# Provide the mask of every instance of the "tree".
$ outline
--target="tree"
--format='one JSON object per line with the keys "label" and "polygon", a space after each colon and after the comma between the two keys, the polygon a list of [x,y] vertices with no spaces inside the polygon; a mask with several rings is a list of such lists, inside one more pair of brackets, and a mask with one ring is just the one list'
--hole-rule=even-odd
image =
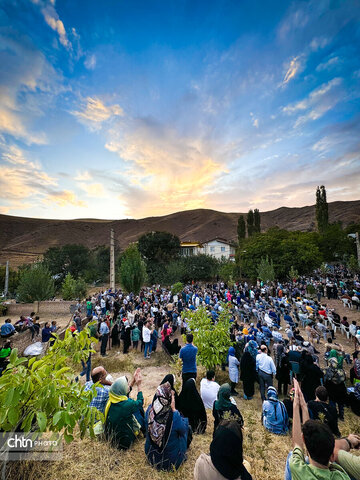
{"label": "tree", "polygon": [[62,299],[67,300],[82,299],[86,297],[87,291],[87,287],[86,283],[82,278],[74,279],[69,272],[66,276],[62,285]]}
{"label": "tree", "polygon": [[119,272],[120,276],[120,282],[122,286],[128,293],[132,292],[137,295],[145,282],[146,276],[146,270],[145,265],[141,257],[140,253],[136,244],[130,244],[129,246],[123,253],[121,260]]}
{"label": "tree", "polygon": [[260,213],[258,209],[255,209],[254,212],[254,233],[260,233],[261,229],[261,224]]}
{"label": "tree", "polygon": [[78,299],[82,300],[82,299],[86,298],[88,289],[85,281],[83,278],[79,278],[76,280],[75,293],[75,298]]}
{"label": "tree", "polygon": [[336,222],[328,225],[318,236],[318,244],[324,260],[328,262],[331,262],[348,257],[356,252],[355,245],[352,239],[348,237],[346,231],[342,229],[342,226],[340,222]]}
{"label": "tree", "polygon": [[213,369],[217,366],[225,362],[228,350],[232,343],[230,336],[230,323],[231,313],[230,309],[231,305],[227,303],[221,303],[222,310],[219,315],[218,320],[215,324],[205,308],[201,306],[195,311],[189,311],[183,312],[183,317],[187,319],[190,330],[194,337],[194,344],[198,347],[198,352],[197,356],[200,363],[208,370]]}
{"label": "tree", "polygon": [[139,251],[146,262],[146,268],[149,281],[152,283],[159,281],[164,272],[164,266],[171,262],[169,261],[176,260],[180,255],[180,241],[178,237],[168,232],[163,232],[158,231],[147,233],[141,236],[138,241],[138,247]]}
{"label": "tree", "polygon": [[172,286],[171,291],[173,295],[177,295],[181,293],[184,287],[183,283],[179,282],[177,282]]}
{"label": "tree", "polygon": [[246,229],[245,220],[243,215],[240,215],[238,219],[237,231],[238,237],[238,243],[241,244],[241,243],[246,237]]}
{"label": "tree", "polygon": [[220,263],[219,274],[220,279],[224,281],[226,283],[232,282],[234,281],[234,277],[235,263],[232,261],[228,261]]}
{"label": "tree", "polygon": [[76,279],[87,271],[91,265],[91,253],[89,249],[83,245],[77,244],[68,244],[61,247],[51,247],[45,252],[43,260],[53,276],[58,275],[61,282],[69,272]]}
{"label": "tree", "polygon": [[348,262],[348,267],[352,273],[357,273],[360,271],[360,267],[359,266],[358,261],[355,255],[351,255]]}
{"label": "tree", "polygon": [[297,269],[296,269],[292,266],[291,266],[288,277],[291,281],[296,281],[296,279],[297,279],[299,275]]}
{"label": "tree", "polygon": [[253,235],[254,231],[254,215],[253,210],[250,209],[247,216],[247,227],[248,237],[250,237]]}
{"label": "tree", "polygon": [[324,232],[328,226],[328,205],[326,195],[326,191],[325,186],[322,185],[321,188],[317,187],[316,194],[316,205],[315,210],[318,229],[319,233],[324,233]]}
{"label": "tree", "polygon": [[89,428],[90,434],[94,438],[93,427],[95,420],[104,418],[95,408],[88,406],[96,394],[95,386],[85,393],[83,385],[75,381],[75,375],[69,363],[70,358],[75,363],[86,360],[89,355],[92,340],[89,336],[88,329],[74,335],[67,329],[64,340],[57,339],[53,345],[42,358],[19,358],[17,348],[13,349],[9,358],[10,362],[0,379],[0,430],[4,432],[17,431],[41,431],[56,432],[64,436],[66,443],[72,442],[74,435],[79,435],[82,439]]}
{"label": "tree", "polygon": [[205,281],[210,280],[216,277],[218,269],[219,263],[213,256],[204,254],[200,254],[187,257],[183,258],[184,266],[185,266],[183,280],[184,282],[195,281]]}
{"label": "tree", "polygon": [[17,290],[19,301],[26,303],[31,303],[35,301],[39,301],[51,299],[55,293],[54,281],[51,276],[49,271],[43,263],[39,263],[33,265],[22,272],[20,282]]}
{"label": "tree", "polygon": [[275,273],[273,263],[273,261],[267,257],[266,258],[262,258],[258,267],[258,278],[267,283],[271,282],[275,280]]}

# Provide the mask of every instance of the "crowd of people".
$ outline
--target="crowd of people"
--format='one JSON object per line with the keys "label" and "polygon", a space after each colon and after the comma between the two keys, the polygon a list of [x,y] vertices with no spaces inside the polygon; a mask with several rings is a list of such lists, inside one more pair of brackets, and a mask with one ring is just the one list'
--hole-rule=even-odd
{"label": "crowd of people", "polygon": [[[138,368],[131,380],[124,376],[114,380],[102,366],[91,370],[91,356],[80,374],[86,374],[85,391],[95,387],[97,393],[90,404],[103,414],[100,433],[118,449],[127,449],[141,437],[145,437],[145,453],[150,464],[160,470],[176,470],[186,459],[193,435],[202,435],[208,428],[208,414],[213,415],[214,427],[209,454],[202,453],[195,464],[195,479],[251,479],[251,467],[243,457],[243,417],[235,398],[241,393],[245,401],[253,401],[258,383],[262,404],[262,425],[272,434],[286,435],[291,429],[294,448],[286,461],[285,478],[360,478],[360,459],[348,452],[359,447],[360,438],[353,434],[342,440],[338,423],[344,419],[345,406],[350,406],[355,414],[360,414],[360,361],[357,357],[360,332],[356,320],[350,323],[326,304],[326,298],[360,297],[360,281],[340,266],[326,277],[317,272],[311,277],[285,283],[268,285],[258,282],[255,287],[244,283],[229,286],[223,283],[203,285],[187,285],[178,295],[160,286],[141,290],[140,295],[126,294],[120,290],[106,290],[86,299],[86,322],[79,305],[70,328],[73,333],[87,327],[91,336],[99,339],[101,356],[108,355],[109,349],[122,347],[123,353],[140,350],[147,361],[156,351],[159,342],[168,355],[178,354],[182,362],[182,391],[177,394],[174,375],[167,375],[157,388],[151,403],[145,412],[143,395],[141,390],[142,376]],[[230,303],[229,335],[230,347],[222,368],[228,371],[229,381],[220,385],[216,382],[214,370],[209,370],[197,388],[197,349],[187,323],[187,312],[203,307],[215,324],[225,304]],[[344,338],[351,338],[351,352],[347,354],[339,339],[339,334]],[[352,386],[346,387],[345,364],[349,364]],[[181,348],[177,332],[186,334],[186,344]],[[137,390],[136,400],[129,397],[133,389]]]}

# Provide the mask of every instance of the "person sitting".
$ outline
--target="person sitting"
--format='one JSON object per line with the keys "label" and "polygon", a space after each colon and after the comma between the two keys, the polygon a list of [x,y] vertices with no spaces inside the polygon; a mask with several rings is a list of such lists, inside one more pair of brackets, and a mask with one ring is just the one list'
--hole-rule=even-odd
{"label": "person sitting", "polygon": [[[326,479],[349,480],[348,476],[342,467],[336,464],[331,463],[334,459],[333,451],[335,446],[335,440],[329,426],[319,421],[309,419],[309,415],[308,408],[298,382],[294,378],[294,386],[295,390],[292,437],[294,450],[289,455],[286,463],[285,480],[290,480],[319,479]],[[305,461],[304,450],[304,442],[309,456],[310,465]],[[303,426],[301,428],[300,412],[302,415]]]}
{"label": "person sitting", "polygon": [[52,332],[50,327],[50,323],[48,322],[46,322],[44,327],[42,330],[42,342],[45,343],[49,341],[52,335]]}
{"label": "person sitting", "polygon": [[288,432],[289,424],[288,414],[284,404],[278,399],[278,395],[275,387],[271,386],[267,390],[267,399],[263,401],[262,412],[262,421],[265,428],[271,432],[277,434],[284,435]]}
{"label": "person sitting", "polygon": [[231,388],[229,384],[223,384],[220,388],[218,392],[217,399],[214,403],[213,409],[214,423],[214,433],[220,421],[224,416],[226,412],[232,416],[237,417],[239,421],[243,424],[243,418],[241,414],[236,405],[236,403],[231,397]]}
{"label": "person sitting", "polygon": [[174,469],[178,469],[187,458],[186,453],[191,441],[191,436],[189,428],[189,422],[187,418],[183,418],[180,413],[176,410],[175,403],[175,395],[169,382],[166,382],[158,387],[153,400],[146,413],[145,418],[147,427],[146,432],[145,452],[149,463],[159,470],[163,470],[170,471]]}
{"label": "person sitting", "polygon": [[212,409],[213,405],[217,398],[217,396],[220,386],[215,380],[215,370],[208,370],[205,378],[203,378],[200,383],[200,394],[205,407],[205,409]]}
{"label": "person sitting", "polygon": [[[105,409],[105,423],[104,430],[105,436],[117,449],[128,449],[133,443],[141,432],[145,427],[143,405],[144,401],[141,389],[141,376],[140,369],[137,369],[134,375],[133,381],[129,384],[127,379],[124,375],[118,379],[112,384],[109,394],[109,400]],[[128,396],[134,383],[138,389],[137,400],[131,400]]]}
{"label": "person sitting", "polygon": [[356,383],[354,387],[353,392],[350,393],[348,398],[350,407],[354,414],[355,414],[360,417],[360,382]]}
{"label": "person sitting", "polygon": [[178,410],[179,401],[179,397],[176,391],[175,386],[175,375],[171,374],[167,374],[163,379],[160,384],[161,385],[165,384],[166,382],[170,383],[172,391],[174,392],[175,400],[175,405]]}
{"label": "person sitting", "polygon": [[84,392],[92,389],[93,385],[99,383],[100,385],[95,387],[96,391],[96,395],[90,403],[90,406],[98,409],[101,413],[105,413],[105,408],[109,399],[109,393],[112,382],[107,379],[108,374],[104,367],[100,366],[93,369],[91,375],[91,380],[87,381],[85,384]]}
{"label": "person sitting", "polygon": [[197,390],[195,380],[196,379],[190,378],[183,385],[182,390],[179,396],[178,408],[181,414],[185,417],[189,419],[189,423],[192,428],[193,432],[201,434],[205,433],[207,422],[207,417],[205,407],[200,395]]}
{"label": "person sitting", "polygon": [[318,420],[319,418],[319,414],[323,414],[325,422],[330,428],[333,434],[338,437],[340,436],[338,425],[338,418],[337,413],[335,408],[327,403],[328,399],[328,393],[325,387],[320,386],[315,389],[315,400],[310,400],[308,403],[309,414],[311,419]]}
{"label": "person sitting", "polygon": [[11,323],[11,319],[9,318],[7,319],[6,319],[4,324],[2,325],[1,326],[0,332],[1,338],[7,338],[15,334],[16,333],[16,329],[15,328]]}
{"label": "person sitting", "polygon": [[248,480],[252,480],[249,463],[243,459],[243,434],[241,426],[235,419],[230,420],[222,420],[214,434],[213,440],[210,446],[210,455],[202,453],[198,458],[195,464],[194,475],[194,480],[220,480],[227,479]]}

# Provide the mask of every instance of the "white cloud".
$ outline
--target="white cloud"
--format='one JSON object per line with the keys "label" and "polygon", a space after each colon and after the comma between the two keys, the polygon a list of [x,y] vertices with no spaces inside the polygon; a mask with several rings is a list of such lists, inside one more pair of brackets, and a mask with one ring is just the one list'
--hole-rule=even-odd
{"label": "white cloud", "polygon": [[325,47],[329,44],[331,40],[329,38],[325,37],[314,37],[310,44],[310,49],[313,51],[317,51],[324,48]]}
{"label": "white cloud", "polygon": [[297,75],[297,74],[303,70],[302,56],[298,55],[300,56],[297,56],[292,59],[291,60],[284,77],[282,84],[285,85]]}
{"label": "white cloud", "polygon": [[122,108],[117,104],[106,106],[98,97],[87,97],[85,104],[83,106],[82,110],[72,112],[78,119],[87,125],[90,129],[95,130],[101,128],[102,124],[107,121],[115,117],[123,116],[124,112]]}
{"label": "white cloud", "polygon": [[90,70],[94,70],[96,67],[97,60],[95,54],[93,54],[88,56],[87,56],[84,62],[85,67]]}
{"label": "white cloud", "polygon": [[259,120],[258,119],[254,119],[252,124],[253,124],[254,127],[258,128],[259,126]]}
{"label": "white cloud", "polygon": [[320,64],[316,67],[316,71],[321,71],[328,70],[338,64],[340,60],[340,58],[336,56],[331,58],[325,62]]}

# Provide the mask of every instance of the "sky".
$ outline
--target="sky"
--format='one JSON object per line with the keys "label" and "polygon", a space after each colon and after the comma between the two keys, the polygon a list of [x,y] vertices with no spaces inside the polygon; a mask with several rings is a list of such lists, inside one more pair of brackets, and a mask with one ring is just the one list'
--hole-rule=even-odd
{"label": "sky", "polygon": [[294,207],[314,204],[316,185],[326,185],[328,201],[360,199],[360,3],[356,0],[333,1],[203,0],[0,0],[0,213],[30,217],[65,219],[76,218],[120,219],[162,215],[195,208],[208,208],[228,212],[245,212],[252,208],[267,211],[283,206]]}

